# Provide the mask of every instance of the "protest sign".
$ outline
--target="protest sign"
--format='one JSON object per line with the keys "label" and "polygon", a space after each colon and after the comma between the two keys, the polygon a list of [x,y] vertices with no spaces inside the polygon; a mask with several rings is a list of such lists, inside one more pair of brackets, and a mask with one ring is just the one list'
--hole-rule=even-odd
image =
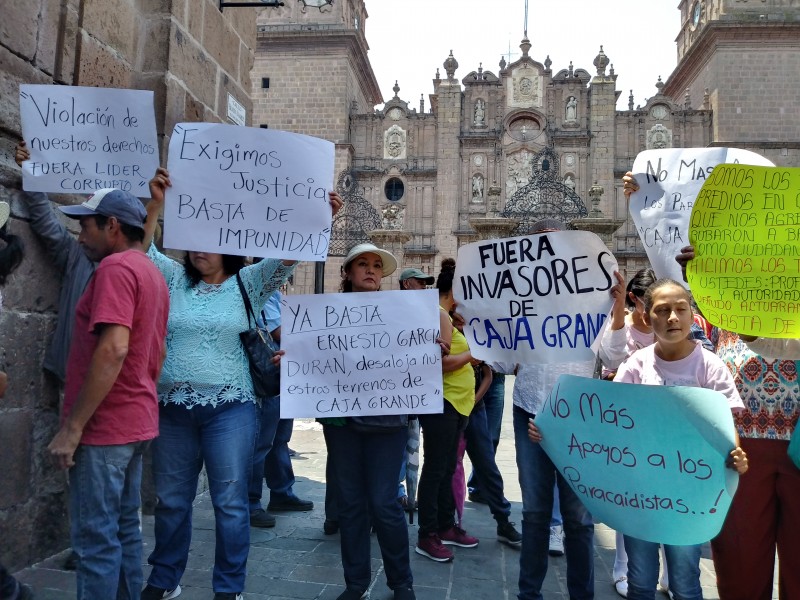
{"label": "protest sign", "polygon": [[687,277],[699,308],[708,321],[724,329],[742,334],[775,338],[800,338],[800,201],[800,169],[725,164],[716,167],[699,192],[692,211],[689,238],[695,249],[695,258],[687,266]]}
{"label": "protest sign", "polygon": [[206,123],[183,123],[175,126],[170,140],[168,164],[172,185],[167,191],[164,213],[164,246],[170,248],[249,256],[318,261],[325,261],[331,232],[332,215],[328,195],[333,183],[334,143],[304,135],[275,130]]}
{"label": "protest sign", "polygon": [[728,162],[758,165],[773,165],[767,159],[750,151],[733,148],[685,148],[673,149],[648,150],[640,153],[635,160],[632,169],[640,189],[630,196],[629,209],[643,245],[658,278],[669,277],[684,284],[680,268],[675,259],[681,248],[688,245],[689,220],[695,198],[700,189],[717,165]]}
{"label": "protest sign", "polygon": [[738,484],[738,474],[724,464],[735,444],[735,431],[729,403],[721,393],[703,388],[635,385],[562,375],[534,421],[542,433],[542,446],[557,468],[595,519],[624,534],[648,541],[676,545],[701,544],[713,538],[721,528]]}
{"label": "protest sign", "polygon": [[395,291],[283,296],[281,310],[281,348],[286,351],[281,361],[281,417],[344,417],[372,415],[441,413],[443,409],[441,351],[436,341],[439,334],[438,294],[435,290]]}
{"label": "protest sign", "polygon": [[23,189],[30,191],[90,194],[101,188],[116,188],[128,191],[138,197],[150,197],[148,182],[159,165],[159,157],[152,91],[52,85],[26,85],[20,85],[20,112],[23,136],[30,152],[30,159],[23,164]]}
{"label": "protest sign", "polygon": [[462,246],[459,250],[453,289],[459,312],[466,320],[465,333],[473,356],[482,360],[515,363],[582,361],[594,359],[592,344],[601,331],[613,301],[608,291],[615,283],[613,273],[618,269],[616,260],[597,234],[579,231],[561,231],[511,238],[476,242]]}

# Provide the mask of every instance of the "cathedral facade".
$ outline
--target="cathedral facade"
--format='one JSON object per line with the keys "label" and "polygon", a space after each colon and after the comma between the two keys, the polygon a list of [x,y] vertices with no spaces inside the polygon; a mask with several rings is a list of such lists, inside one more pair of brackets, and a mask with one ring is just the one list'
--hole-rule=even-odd
{"label": "cathedral facade", "polygon": [[[555,65],[530,55],[530,40],[522,39],[518,60],[463,73],[453,52],[435,70],[431,94],[416,106],[403,99],[396,84],[393,98],[382,99],[368,57],[367,8],[363,0],[338,0],[313,9],[301,0],[261,14],[253,78],[253,124],[327,137],[336,143],[337,188],[345,196],[347,209],[336,219],[325,281],[326,292],[337,288],[339,260],[354,243],[370,239],[394,252],[403,266],[416,266],[434,275],[443,257],[455,256],[459,246],[483,237],[522,234],[539,218],[558,218],[574,227],[599,232],[617,257],[625,277],[648,263],[622,194],[620,179],[641,150],[656,148],[732,145],[757,151],[783,166],[800,166],[800,107],[794,74],[800,73],[800,0],[683,0],[679,7],[682,25],[677,40],[679,64],[667,81],[655,81],[655,94],[639,107],[630,96],[627,111],[615,109],[620,92],[611,60],[600,47],[587,68]],[[295,276],[295,292],[313,291],[313,269],[305,266]],[[326,73],[325,86],[318,85],[320,72]]]}

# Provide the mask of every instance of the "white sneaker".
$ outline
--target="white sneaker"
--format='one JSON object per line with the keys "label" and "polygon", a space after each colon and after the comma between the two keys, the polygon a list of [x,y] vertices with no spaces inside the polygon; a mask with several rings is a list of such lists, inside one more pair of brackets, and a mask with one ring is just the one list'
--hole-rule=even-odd
{"label": "white sneaker", "polygon": [[623,575],[615,579],[614,585],[616,592],[622,597],[627,599],[628,589],[627,577]]}
{"label": "white sneaker", "polygon": [[554,556],[564,556],[563,527],[561,526],[550,526],[549,549],[549,555]]}

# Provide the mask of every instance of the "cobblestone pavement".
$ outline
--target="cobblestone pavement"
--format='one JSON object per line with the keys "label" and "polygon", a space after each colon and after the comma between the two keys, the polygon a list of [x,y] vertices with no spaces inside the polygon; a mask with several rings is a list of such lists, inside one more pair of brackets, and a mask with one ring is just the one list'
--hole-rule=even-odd
{"label": "cobblestone pavement", "polygon": [[[321,427],[310,420],[296,420],[291,447],[299,452],[293,463],[298,480],[295,489],[298,496],[313,500],[316,506],[311,513],[278,513],[276,528],[266,530],[252,529],[245,600],[319,599],[333,600],[344,590],[338,536],[325,536],[322,530],[324,515],[325,450]],[[438,564],[411,551],[415,588],[419,600],[503,600],[516,598],[519,552],[496,541],[495,523],[486,506],[466,502],[463,523],[470,533],[480,538],[480,545],[473,549],[456,548],[453,563]],[[209,498],[207,492],[196,499],[193,536],[188,568],[183,579],[181,600],[212,600],[211,575],[214,552],[214,518]],[[37,600],[75,600],[75,573],[59,570],[65,556],[59,555],[18,573],[21,580],[35,586]],[[521,521],[521,497],[517,480],[510,406],[512,378],[509,378],[502,439],[498,451],[498,463],[504,476],[507,496],[512,503],[512,521]],[[611,573],[614,557],[614,532],[599,524],[596,528],[596,599],[601,600],[619,599],[612,585]],[[545,600],[567,600],[565,558],[551,558],[544,590]],[[393,596],[385,584],[378,547],[375,540],[372,545],[373,569],[372,600],[388,600]],[[718,599],[714,571],[707,546],[703,553],[701,578],[706,599]],[[145,560],[153,544],[153,517],[145,516],[143,522]],[[408,527],[411,545],[417,540],[416,522]],[[145,578],[150,571],[145,564]]]}

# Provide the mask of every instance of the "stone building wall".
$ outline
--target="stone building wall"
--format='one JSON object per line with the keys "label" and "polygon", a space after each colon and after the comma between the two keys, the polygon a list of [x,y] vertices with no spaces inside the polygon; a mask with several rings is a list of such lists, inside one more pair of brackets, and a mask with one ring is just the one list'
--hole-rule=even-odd
{"label": "stone building wall", "polygon": [[[20,172],[13,160],[13,149],[21,134],[18,104],[18,86],[23,83],[60,84],[154,90],[156,121],[164,161],[168,136],[177,121],[226,121],[228,92],[240,102],[251,116],[250,77],[256,34],[254,9],[227,9],[221,14],[214,0],[29,0],[4,2],[0,24],[0,198],[13,206],[9,229],[23,238],[26,248],[25,261],[3,289],[4,309],[0,317],[0,368],[9,374],[9,389],[0,407],[0,437],[4,450],[0,455],[0,470],[5,478],[0,492],[0,562],[13,570],[41,559],[68,546],[65,474],[54,469],[45,450],[58,425],[59,384],[40,367],[56,320],[59,277],[27,223],[28,214],[20,190]],[[73,203],[80,198],[54,195],[50,198],[57,203]]]}

